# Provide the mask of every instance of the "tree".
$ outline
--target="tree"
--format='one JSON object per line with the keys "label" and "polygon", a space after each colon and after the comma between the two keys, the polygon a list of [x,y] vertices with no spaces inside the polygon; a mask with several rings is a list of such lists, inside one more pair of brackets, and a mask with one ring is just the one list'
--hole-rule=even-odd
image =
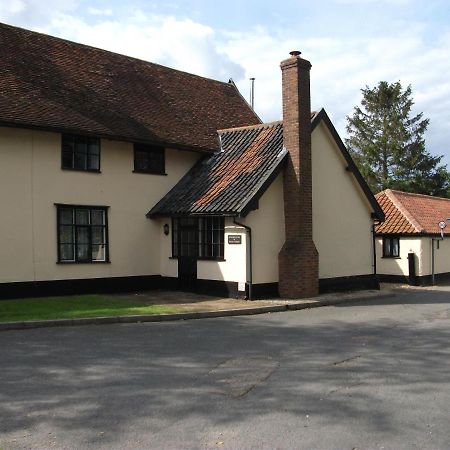
{"label": "tree", "polygon": [[411,109],[414,103],[412,99],[412,90],[410,85],[404,90],[399,82],[391,84],[382,80],[378,85],[371,89],[367,86],[361,90],[363,96],[361,106],[356,106],[352,116],[347,116],[347,129],[349,136],[345,141],[358,167],[373,191],[377,192],[387,188],[438,196],[448,196],[450,189],[450,179],[446,166],[441,164],[442,156],[433,156],[426,151],[424,135],[430,120],[423,117],[423,112],[412,116]]}

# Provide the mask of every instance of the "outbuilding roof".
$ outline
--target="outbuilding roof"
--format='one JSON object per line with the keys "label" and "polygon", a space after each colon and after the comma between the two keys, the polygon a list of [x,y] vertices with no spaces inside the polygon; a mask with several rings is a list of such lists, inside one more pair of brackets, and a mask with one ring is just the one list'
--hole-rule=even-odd
{"label": "outbuilding roof", "polygon": [[240,94],[234,84],[212,80],[133,58],[0,23],[0,125],[4,125],[72,132],[135,142],[140,142],[205,151],[218,150],[217,129],[259,124],[260,120]]}
{"label": "outbuilding roof", "polygon": [[[385,222],[376,226],[376,234],[397,234],[404,235],[427,234],[439,234],[440,230],[438,223],[450,217],[450,199],[386,189],[375,196],[385,214]],[[450,235],[450,225],[444,231],[445,234]]]}
{"label": "outbuilding roof", "polygon": [[267,124],[218,131],[222,149],[210,157],[206,157],[192,168],[175,186],[168,194],[149,211],[148,217],[187,215],[213,215],[244,216],[251,210],[256,208],[258,199],[264,192],[279,171],[287,154],[283,147],[283,134],[281,121]]}

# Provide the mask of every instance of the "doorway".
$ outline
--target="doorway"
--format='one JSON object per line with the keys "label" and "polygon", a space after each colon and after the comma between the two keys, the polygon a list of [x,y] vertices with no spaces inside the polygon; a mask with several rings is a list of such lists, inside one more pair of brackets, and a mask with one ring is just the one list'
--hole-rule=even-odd
{"label": "doorway", "polygon": [[186,219],[179,220],[177,229],[178,259],[178,286],[180,290],[187,291],[194,291],[196,287],[197,277],[198,242],[198,225],[195,218],[184,218]]}

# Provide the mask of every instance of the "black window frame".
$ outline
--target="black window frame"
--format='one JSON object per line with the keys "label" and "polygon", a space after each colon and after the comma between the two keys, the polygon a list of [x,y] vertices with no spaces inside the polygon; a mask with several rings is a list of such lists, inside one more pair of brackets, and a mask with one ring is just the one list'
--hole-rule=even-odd
{"label": "black window frame", "polygon": [[[382,250],[383,258],[400,258],[400,237],[398,236],[383,236],[382,241]],[[394,244],[395,240],[397,245],[395,246]],[[397,249],[397,252],[394,252],[394,249]]]}
{"label": "black window frame", "polygon": [[[100,138],[89,136],[64,133],[61,136],[61,170],[69,170],[87,172],[100,173],[101,169],[101,142]],[[86,154],[86,160],[85,167],[77,166],[76,161],[76,154]],[[97,158],[97,166],[93,168],[89,167],[90,158],[95,157]],[[81,145],[85,146],[85,151],[81,152],[77,152],[77,146]],[[91,146],[95,146],[97,149],[96,153],[92,152]],[[70,165],[66,163],[69,158],[71,160]]]}
{"label": "black window frame", "polygon": [[[161,146],[144,144],[138,143],[134,143],[133,153],[134,157],[133,173],[141,173],[157,175],[167,175],[165,164],[165,148]],[[150,167],[151,163],[155,163],[156,167]],[[158,160],[155,158],[161,158]]]}
{"label": "black window frame", "polygon": [[176,259],[179,258],[181,245],[180,238],[180,227],[196,227],[196,232],[198,237],[197,242],[197,260],[225,261],[225,218],[222,216],[206,216],[194,217],[190,217],[172,217],[172,258]]}
{"label": "black window frame", "polygon": [[[74,205],[62,204],[54,204],[57,208],[57,262],[63,264],[97,264],[110,263],[109,244],[108,213],[109,206]],[[94,246],[102,246],[104,249],[104,259],[93,259],[92,255],[94,251]],[[63,259],[62,250],[62,245],[72,246],[72,259]],[[104,223],[93,223],[92,216],[93,211],[101,211],[103,214]],[[88,223],[77,223],[77,212],[88,211]],[[79,246],[89,246],[89,257],[83,259],[79,257]],[[63,211],[72,211],[72,223],[62,223],[62,215]],[[72,228],[71,233],[72,234],[70,242],[62,241],[63,235],[63,228]],[[88,243],[78,243],[79,232],[82,228],[87,232]],[[102,237],[101,242],[93,242],[93,228],[100,229],[96,231],[102,231]]]}

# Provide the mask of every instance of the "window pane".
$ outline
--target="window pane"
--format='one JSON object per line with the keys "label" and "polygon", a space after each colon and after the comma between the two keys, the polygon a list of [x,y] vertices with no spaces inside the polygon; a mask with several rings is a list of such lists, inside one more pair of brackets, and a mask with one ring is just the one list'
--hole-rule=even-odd
{"label": "window pane", "polygon": [[100,166],[99,165],[99,156],[97,155],[88,154],[88,163],[87,168],[90,170],[99,170]]}
{"label": "window pane", "polygon": [[76,212],[76,224],[79,225],[85,225],[89,224],[89,210],[87,209],[77,209]]}
{"label": "window pane", "polygon": [[72,244],[74,241],[74,227],[70,225],[61,225],[60,228],[60,234],[59,238],[61,244]]}
{"label": "window pane", "polygon": [[60,224],[72,224],[73,222],[73,209],[71,208],[69,209],[65,208],[61,208],[60,211]]}
{"label": "window pane", "polygon": [[392,241],[392,256],[397,257],[399,256],[399,238],[393,238]]}
{"label": "window pane", "polygon": [[390,243],[390,239],[388,238],[383,238],[383,256],[390,256],[391,252]]}
{"label": "window pane", "polygon": [[90,250],[90,246],[85,244],[79,244],[78,242],[77,249],[77,260],[80,261],[90,261],[91,259]]}
{"label": "window pane", "polygon": [[84,169],[84,171],[87,167],[87,153],[85,153],[75,152],[74,157],[74,168],[77,169]]}
{"label": "window pane", "polygon": [[76,231],[77,239],[77,244],[89,244],[89,228],[87,227],[77,227]]}
{"label": "window pane", "polygon": [[94,138],[89,138],[88,141],[88,153],[93,156],[99,156],[99,140]]}
{"label": "window pane", "polygon": [[106,240],[105,237],[105,228],[101,226],[93,226],[92,229],[92,244],[104,244]]}
{"label": "window pane", "polygon": [[94,225],[105,225],[105,211],[103,210],[91,210],[91,224]]}
{"label": "window pane", "polygon": [[60,247],[60,260],[63,261],[74,261],[74,246],[71,244],[61,244]]}
{"label": "window pane", "polygon": [[95,261],[105,261],[105,246],[103,245],[93,245],[92,248],[92,260]]}

